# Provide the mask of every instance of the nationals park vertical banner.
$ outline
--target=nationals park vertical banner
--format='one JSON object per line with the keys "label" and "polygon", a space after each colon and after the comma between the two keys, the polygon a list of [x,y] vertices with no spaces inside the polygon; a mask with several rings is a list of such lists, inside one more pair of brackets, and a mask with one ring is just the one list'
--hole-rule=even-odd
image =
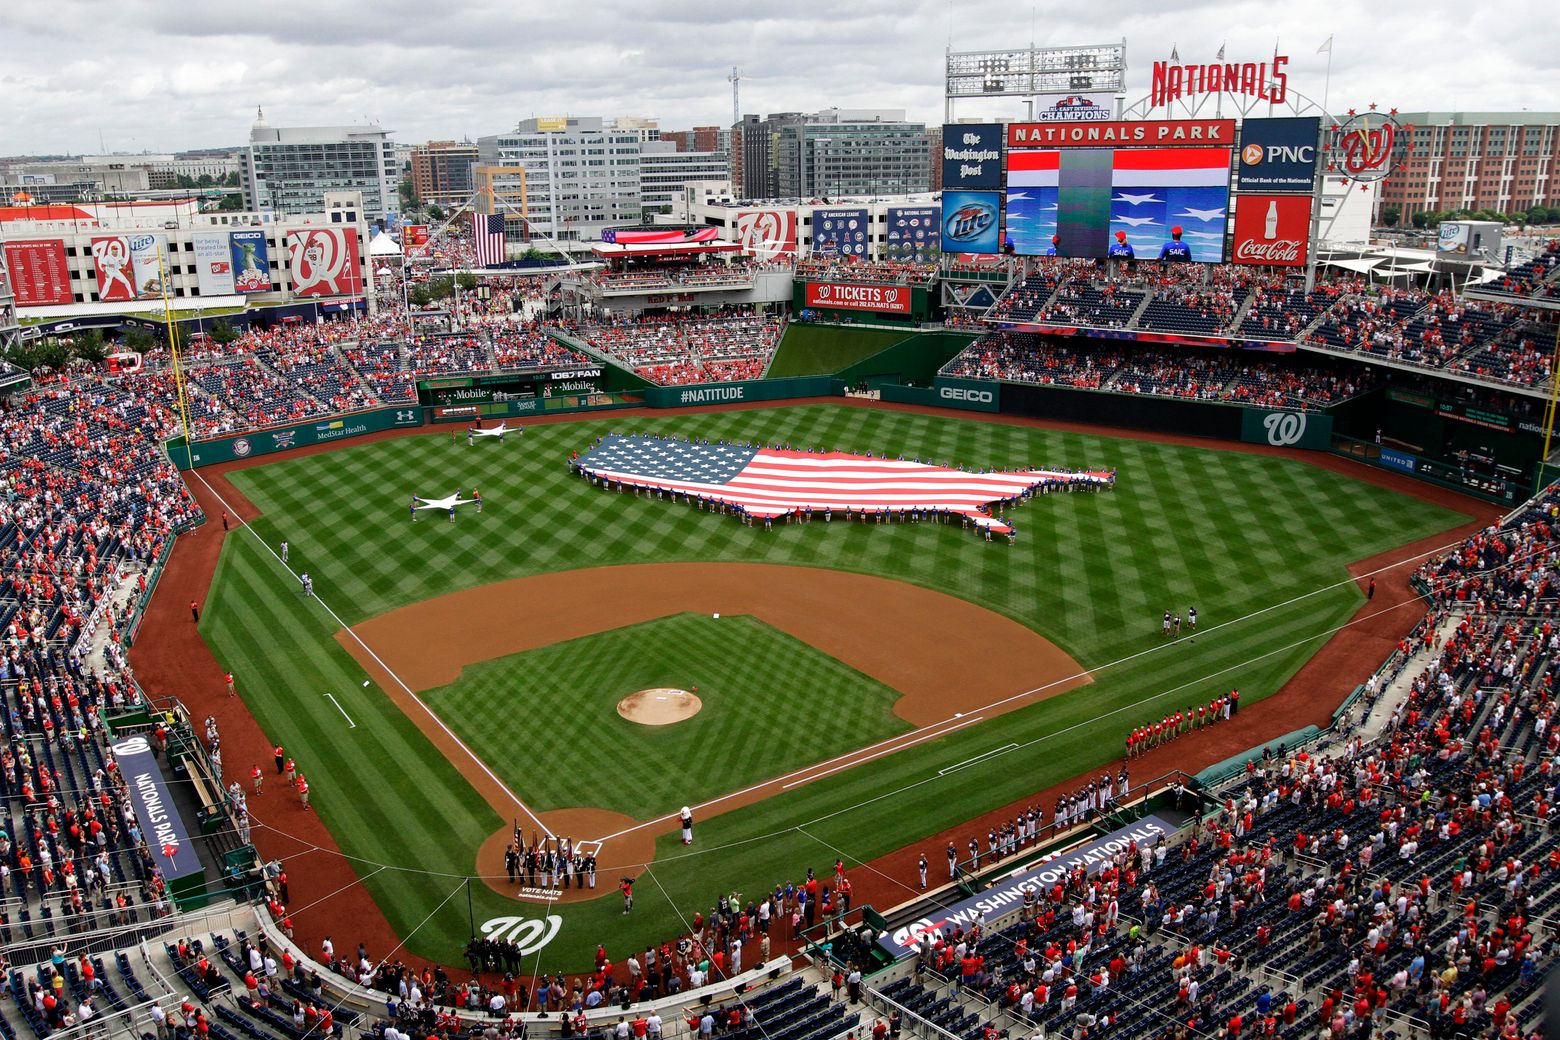
{"label": "nationals park vertical banner", "polygon": [[131,261],[129,237],[122,235],[93,237],[90,247],[97,283],[98,299],[103,302],[127,302],[136,299],[136,289]]}
{"label": "nationals park vertical banner", "polygon": [[136,233],[128,236],[130,260],[134,275],[136,298],[144,300],[159,298],[163,295],[163,269],[165,264],[171,265],[171,261],[165,260],[166,238],[160,234]]}
{"label": "nationals park vertical banner", "polygon": [[233,295],[235,288],[229,239],[229,232],[225,231],[194,232],[192,239],[198,290],[201,296]]}

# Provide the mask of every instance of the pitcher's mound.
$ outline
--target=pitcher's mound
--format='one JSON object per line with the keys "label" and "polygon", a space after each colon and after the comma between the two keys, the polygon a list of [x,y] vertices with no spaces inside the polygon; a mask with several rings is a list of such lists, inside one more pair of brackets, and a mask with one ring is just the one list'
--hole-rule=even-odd
{"label": "pitcher's mound", "polygon": [[688,691],[672,688],[653,688],[636,692],[622,699],[617,705],[617,711],[620,716],[632,722],[653,726],[668,725],[688,719],[702,710],[702,702],[698,696]]}

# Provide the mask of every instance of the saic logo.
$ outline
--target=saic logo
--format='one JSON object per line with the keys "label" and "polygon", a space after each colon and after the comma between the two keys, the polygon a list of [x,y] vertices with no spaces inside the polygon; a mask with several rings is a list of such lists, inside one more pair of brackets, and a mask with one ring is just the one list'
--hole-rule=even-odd
{"label": "saic logo", "polygon": [[1303,413],[1281,412],[1272,412],[1263,418],[1268,444],[1277,447],[1293,445],[1299,443],[1305,435],[1307,424],[1307,418]]}
{"label": "saic logo", "polygon": [[544,920],[530,920],[517,916],[498,917],[484,922],[480,929],[487,938],[500,941],[509,940],[517,945],[519,954],[523,955],[537,952],[549,944],[558,933],[563,922],[560,916],[548,915]]}
{"label": "saic logo", "polygon": [[995,207],[988,203],[972,203],[961,207],[948,217],[944,225],[944,233],[951,241],[962,242],[978,239],[986,231],[995,224],[997,218]]}
{"label": "saic logo", "polygon": [[944,399],[950,400],[983,403],[993,403],[994,397],[993,392],[956,387],[944,386],[939,389],[939,396]]}

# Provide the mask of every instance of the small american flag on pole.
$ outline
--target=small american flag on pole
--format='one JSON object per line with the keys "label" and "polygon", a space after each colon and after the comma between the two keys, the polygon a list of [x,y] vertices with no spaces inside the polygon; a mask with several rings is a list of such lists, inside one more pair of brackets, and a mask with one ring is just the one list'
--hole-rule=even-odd
{"label": "small american flag on pole", "polygon": [[883,511],[931,510],[969,518],[974,524],[1006,535],[1012,528],[985,512],[991,504],[1017,498],[1038,488],[1082,484],[1091,490],[1114,485],[1114,474],[1108,471],[1028,470],[976,472],[933,464],[835,452],[819,452],[640,435],[611,434],[574,462],[583,474],[635,487],[658,489],[740,507],[751,517],[772,518],[807,509]]}
{"label": "small american flag on pole", "polygon": [[488,215],[472,212],[474,246],[477,263],[484,268],[502,263],[506,260],[505,245],[505,217],[501,214]]}

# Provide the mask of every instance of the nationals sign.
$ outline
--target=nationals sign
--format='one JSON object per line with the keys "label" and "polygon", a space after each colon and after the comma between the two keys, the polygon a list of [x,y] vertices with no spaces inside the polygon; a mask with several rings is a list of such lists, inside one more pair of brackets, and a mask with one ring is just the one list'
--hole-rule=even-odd
{"label": "nationals sign", "polygon": [[1268,62],[1186,64],[1161,61],[1153,63],[1150,105],[1157,108],[1201,94],[1244,94],[1275,105],[1284,103],[1287,96],[1287,74],[1285,70],[1290,60],[1288,56],[1276,55]]}
{"label": "nationals sign", "polygon": [[805,301],[807,307],[870,311],[900,314],[910,314],[913,290],[906,286],[847,284],[828,282],[807,282]]}
{"label": "nationals sign", "polygon": [[1311,222],[1312,197],[1307,195],[1280,195],[1240,194],[1237,198],[1231,259],[1234,263],[1252,265],[1302,266],[1306,263]]}
{"label": "nationals sign", "polygon": [[1080,122],[1016,123],[1008,125],[1008,148],[1032,148],[1179,145],[1212,145],[1233,146],[1235,142],[1235,121],[1224,119],[1180,119],[1153,121],[1102,121]]}
{"label": "nationals sign", "polygon": [[354,231],[340,228],[322,228],[288,232],[288,248],[294,296],[326,296],[356,294],[362,289],[357,238]]}
{"label": "nationals sign", "polygon": [[133,280],[129,237],[123,236],[93,238],[91,242],[91,252],[94,262],[100,302],[126,302],[136,299],[136,287]]}

